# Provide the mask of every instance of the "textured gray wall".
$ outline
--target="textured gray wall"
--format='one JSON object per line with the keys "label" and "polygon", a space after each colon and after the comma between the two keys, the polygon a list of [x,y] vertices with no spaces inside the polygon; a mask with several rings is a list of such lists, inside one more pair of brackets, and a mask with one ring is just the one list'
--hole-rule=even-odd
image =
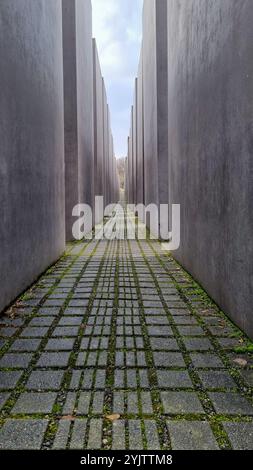
{"label": "textured gray wall", "polygon": [[108,150],[108,119],[107,98],[106,91],[105,87],[104,80],[103,78],[103,126],[104,154],[104,161],[103,178],[104,198],[104,204],[106,207],[108,199],[107,178],[107,170]]}
{"label": "textured gray wall", "polygon": [[111,197],[111,189],[110,185],[111,181],[110,174],[111,164],[110,166],[111,156],[111,149],[112,151],[111,142],[111,120],[109,107],[107,104],[108,122],[108,150],[107,159],[106,172],[107,184],[106,188],[107,196],[107,204],[110,204],[111,202],[110,195]]}
{"label": "textured gray wall", "polygon": [[113,169],[113,147],[113,139],[111,131],[110,130],[109,143],[110,143],[109,148],[110,149],[109,154],[109,170],[110,194],[109,198],[110,202],[110,203],[114,202],[113,189],[113,182],[114,178]]}
{"label": "textured gray wall", "polygon": [[138,120],[137,115],[138,111],[137,106],[137,91],[138,93],[137,84],[137,78],[135,79],[134,96],[133,117],[132,126],[133,124],[133,184],[134,202],[137,202],[137,144],[138,140],[137,125]]}
{"label": "textured gray wall", "polygon": [[76,45],[77,57],[77,88],[78,132],[78,146],[80,175],[79,178],[79,186],[81,202],[88,204],[92,207],[94,206],[94,128],[93,97],[93,57],[92,34],[92,13],[91,0],[76,0],[77,4],[76,11],[76,21],[77,41]]}
{"label": "textured gray wall", "polygon": [[138,70],[137,93],[137,137],[138,135],[137,142],[137,188],[136,203],[145,203],[144,186],[144,157],[143,140],[144,136],[143,131],[143,81],[142,52],[141,50],[139,65]]}
{"label": "textured gray wall", "polygon": [[125,161],[125,189],[126,201],[129,202],[130,202],[130,186],[131,182],[130,173],[130,138],[128,135],[127,144],[127,157]]}
{"label": "textured gray wall", "polygon": [[93,41],[93,69],[94,91],[94,190],[95,196],[99,196],[103,195],[103,169],[104,161],[103,163],[104,153],[104,145],[103,122],[103,84],[100,65],[99,60],[97,48],[95,38]]}
{"label": "textured gray wall", "polygon": [[143,79],[144,133],[145,197],[146,204],[153,203],[159,204],[168,201],[168,127],[167,84],[167,0],[144,0],[143,17]]}
{"label": "textured gray wall", "polygon": [[157,84],[156,61],[156,7],[155,0],[145,0],[143,10],[143,88],[144,110],[144,146],[145,170],[144,174],[145,182],[145,198],[146,204],[153,203],[158,203],[158,175],[157,152]]}
{"label": "textured gray wall", "polygon": [[72,213],[73,207],[79,203],[86,203],[93,207],[94,191],[94,173],[93,110],[93,59],[92,36],[92,13],[90,0],[72,0],[62,0],[63,10],[63,51],[64,73],[64,108],[65,130],[65,174],[66,196],[66,240],[72,240],[72,227],[74,220]]}
{"label": "textured gray wall", "polygon": [[0,0],[0,140],[1,144],[0,169],[0,209],[1,213],[0,236],[0,310],[4,309],[9,303],[35,280],[43,271],[59,257],[64,250],[65,242],[64,187],[64,138],[63,115],[62,10],[60,0]]}
{"label": "textured gray wall", "polygon": [[131,108],[131,116],[130,127],[129,146],[129,176],[130,174],[129,181],[129,203],[134,203],[134,183],[133,164],[133,105]]}
{"label": "textured gray wall", "polygon": [[176,259],[200,282],[211,296],[240,327],[253,337],[253,246],[252,242],[253,224],[253,63],[253,0],[230,0],[214,1],[192,0],[170,0],[168,13],[169,83],[169,175],[170,203],[181,203],[181,247],[175,254]]}

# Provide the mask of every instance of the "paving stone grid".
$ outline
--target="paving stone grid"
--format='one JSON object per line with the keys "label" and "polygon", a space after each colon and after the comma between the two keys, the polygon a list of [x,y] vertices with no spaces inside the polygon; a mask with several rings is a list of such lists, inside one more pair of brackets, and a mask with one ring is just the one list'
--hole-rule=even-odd
{"label": "paving stone grid", "polygon": [[[193,280],[169,255],[162,251],[158,242],[150,240],[112,241],[92,241],[85,243],[76,243],[69,247],[66,255],[52,268],[1,318],[0,335],[0,449],[178,449],[253,449],[253,357],[249,341],[219,310]],[[106,416],[119,413],[119,419],[111,422]]]}

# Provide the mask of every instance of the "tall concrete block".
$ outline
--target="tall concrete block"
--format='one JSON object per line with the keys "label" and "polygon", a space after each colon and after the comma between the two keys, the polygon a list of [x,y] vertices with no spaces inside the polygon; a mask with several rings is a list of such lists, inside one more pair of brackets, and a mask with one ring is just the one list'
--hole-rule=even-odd
{"label": "tall concrete block", "polygon": [[115,176],[114,167],[114,157],[113,142],[113,138],[111,135],[111,144],[112,148],[111,159],[111,182],[110,186],[111,196],[111,203],[113,203],[115,202],[114,195]]}
{"label": "tall concrete block", "polygon": [[128,163],[127,165],[128,159],[128,152],[126,158],[125,156],[124,165],[124,198],[127,202],[128,196]]}
{"label": "tall concrete block", "polygon": [[103,121],[104,151],[104,159],[103,176],[104,198],[104,202],[105,206],[107,205],[108,197],[107,172],[108,152],[109,152],[108,147],[109,147],[108,130],[108,113],[107,98],[105,86],[104,82],[104,78],[103,80]]}
{"label": "tall concrete block", "polygon": [[114,154],[113,141],[113,137],[111,131],[110,134],[110,163],[109,161],[110,167],[109,169],[110,173],[110,203],[116,202],[114,201],[113,188],[115,176],[114,169]]}
{"label": "tall concrete block", "polygon": [[213,1],[191,0],[170,0],[168,14],[168,85],[169,175],[170,201],[181,205],[181,247],[175,254],[176,259],[198,280],[217,303],[235,322],[253,338],[253,245],[252,241],[253,223],[253,144],[252,133],[253,111],[253,4],[251,0],[231,0]]}
{"label": "tall concrete block", "polygon": [[137,168],[138,170],[137,163],[137,143],[138,139],[137,124],[137,116],[138,118],[137,111],[138,113],[137,104],[137,83],[138,81],[136,77],[135,81],[134,94],[133,119],[133,123],[132,121],[133,131],[133,196],[135,204],[137,201],[137,186],[138,179]]}
{"label": "tall concrete block", "polygon": [[62,15],[61,0],[1,0],[0,7],[0,139],[1,144],[0,171],[0,208],[1,213],[0,236],[0,312],[24,290],[50,265],[57,260],[64,250],[65,246],[64,183],[64,135],[63,112]]}
{"label": "tall concrete block", "polygon": [[110,172],[111,168],[110,167],[111,153],[112,149],[111,142],[111,123],[110,112],[108,104],[107,105],[108,125],[108,131],[107,129],[108,134],[107,139],[108,137],[108,149],[106,166],[106,170],[107,186],[106,190],[107,196],[107,204],[110,204],[110,190],[111,176]]}
{"label": "tall concrete block", "polygon": [[128,158],[129,166],[129,202],[130,204],[135,202],[134,199],[134,182],[133,163],[133,105],[131,108],[131,117],[130,126],[129,145],[129,154]]}
{"label": "tall concrete block", "polygon": [[113,179],[114,177],[113,184],[113,202],[117,203],[119,199],[118,194],[118,179],[117,162],[113,151]]}
{"label": "tall concrete block", "polygon": [[64,73],[64,103],[65,125],[65,174],[66,196],[66,234],[67,240],[72,240],[72,227],[74,220],[72,216],[73,207],[79,203],[85,203],[93,207],[94,201],[94,167],[93,116],[93,59],[92,36],[92,13],[90,0],[72,0],[62,0],[63,12],[63,51]]}
{"label": "tall concrete block", "polygon": [[136,202],[143,204],[145,203],[144,184],[144,147],[143,142],[144,138],[143,125],[143,80],[142,51],[141,51],[138,71],[137,92],[137,187]]}
{"label": "tall concrete block", "polygon": [[104,191],[103,182],[104,148],[104,141],[103,118],[103,83],[97,48],[95,39],[93,39],[93,66],[94,100],[94,192],[95,196],[102,196]]}
{"label": "tall concrete block", "polygon": [[105,163],[105,167],[106,187],[105,191],[106,199],[106,203],[108,206],[109,202],[109,162],[110,142],[110,116],[108,103],[107,102],[106,109],[107,122],[106,137],[106,146]]}
{"label": "tall concrete block", "polygon": [[112,137],[110,131],[109,134],[109,151],[108,168],[108,202],[111,203],[111,193],[112,175]]}
{"label": "tall concrete block", "polygon": [[108,150],[108,203],[111,204],[115,202],[114,193],[114,189],[116,174],[114,170],[114,144],[112,132],[111,127],[111,121],[109,107],[108,108],[108,140],[109,138],[108,145],[109,145]]}
{"label": "tall concrete block", "polygon": [[145,198],[146,204],[153,203],[159,204],[168,202],[168,132],[167,77],[168,72],[167,67],[167,0],[144,0],[143,17],[143,73],[144,139],[145,179]]}
{"label": "tall concrete block", "polygon": [[130,186],[131,182],[130,173],[130,138],[128,135],[127,144],[127,157],[125,163],[125,189],[126,199],[129,204],[130,201]]}

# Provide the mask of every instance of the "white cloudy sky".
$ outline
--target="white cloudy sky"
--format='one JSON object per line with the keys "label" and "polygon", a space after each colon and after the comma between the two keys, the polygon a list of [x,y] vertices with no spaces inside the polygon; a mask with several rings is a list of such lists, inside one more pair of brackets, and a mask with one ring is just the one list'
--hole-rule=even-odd
{"label": "white cloudy sky", "polygon": [[127,137],[129,133],[130,121],[130,111],[133,100],[134,84],[134,80],[137,74],[142,33],[142,10],[143,0],[92,0],[93,14],[93,35],[97,41],[102,71],[105,81],[107,92],[108,103],[110,108],[112,125],[112,130],[114,138],[115,152],[117,157],[126,156],[127,150]]}

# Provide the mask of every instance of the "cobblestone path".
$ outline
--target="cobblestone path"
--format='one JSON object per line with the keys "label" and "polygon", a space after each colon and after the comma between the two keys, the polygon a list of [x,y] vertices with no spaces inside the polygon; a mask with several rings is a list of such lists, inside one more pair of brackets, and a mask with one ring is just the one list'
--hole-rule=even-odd
{"label": "cobblestone path", "polygon": [[63,258],[52,268],[1,318],[0,337],[0,449],[40,448],[69,449],[253,449],[253,404],[252,400],[253,368],[252,344],[226,318],[192,279],[174,260],[161,250],[157,241],[94,241],[73,244]]}

